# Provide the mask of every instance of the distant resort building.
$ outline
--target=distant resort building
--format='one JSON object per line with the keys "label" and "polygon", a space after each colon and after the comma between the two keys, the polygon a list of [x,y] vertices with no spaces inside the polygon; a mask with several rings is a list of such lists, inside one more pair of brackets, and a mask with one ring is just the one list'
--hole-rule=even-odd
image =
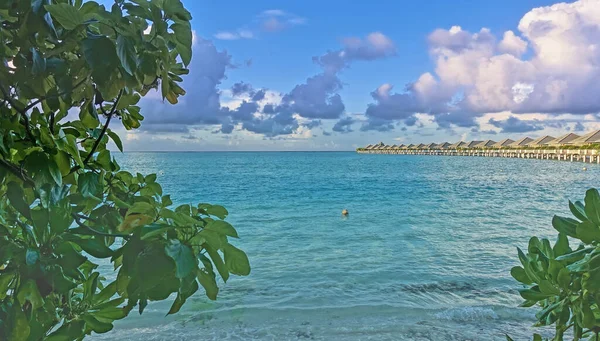
{"label": "distant resort building", "polygon": [[550,142],[549,145],[554,146],[571,145],[573,140],[577,140],[580,136],[573,133],[568,133]]}
{"label": "distant resort building", "polygon": [[509,146],[514,147],[521,147],[528,146],[529,143],[533,142],[533,139],[532,139],[528,137],[524,137],[516,141]]}
{"label": "distant resort building", "polygon": [[511,139],[505,139],[499,142],[494,145],[495,148],[503,148],[508,147],[514,143],[515,141]]}
{"label": "distant resort building", "polygon": [[548,146],[550,142],[555,140],[556,138],[552,136],[546,135],[531,141],[528,146],[533,147],[537,147]]}
{"label": "distant resort building", "polygon": [[594,131],[585,135],[582,136],[576,139],[571,142],[573,145],[585,145],[597,143],[600,143],[600,130],[596,131]]}
{"label": "distant resort building", "polygon": [[471,156],[508,157],[564,160],[600,163],[600,129],[581,136],[573,133],[568,133],[557,138],[547,135],[534,139],[527,136],[515,140],[508,138],[498,142],[492,140],[478,141],[460,141],[453,143],[445,142],[441,143],[415,144],[386,145],[382,142],[357,149],[358,153],[377,154],[423,155]]}
{"label": "distant resort building", "polygon": [[477,147],[482,148],[492,148],[496,143],[495,141],[491,140],[487,140],[477,145]]}

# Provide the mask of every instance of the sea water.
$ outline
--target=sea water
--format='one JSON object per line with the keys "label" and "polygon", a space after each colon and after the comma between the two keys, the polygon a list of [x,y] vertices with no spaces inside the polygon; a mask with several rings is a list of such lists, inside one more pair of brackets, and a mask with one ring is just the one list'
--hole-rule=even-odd
{"label": "sea water", "polygon": [[[248,277],[232,276],[226,284],[222,283],[217,302],[209,301],[200,289],[177,315],[165,317],[172,301],[149,304],[142,316],[135,313],[117,323],[110,333],[94,336],[92,340],[496,340],[505,340],[505,334],[524,339],[532,334],[535,308],[519,308],[518,284],[508,273],[518,262],[516,247],[525,248],[531,235],[556,239],[550,221],[554,214],[569,215],[567,199],[583,199],[586,189],[598,185],[600,166],[575,163],[554,161],[473,157],[362,155],[350,152],[277,152],[249,153],[128,153],[117,156],[123,168],[132,172],[158,173],[158,180],[176,204],[207,202],[226,206],[230,213],[228,220],[236,227],[241,238],[231,242],[248,253],[253,270]],[[349,211],[348,218],[341,215],[343,208]]]}

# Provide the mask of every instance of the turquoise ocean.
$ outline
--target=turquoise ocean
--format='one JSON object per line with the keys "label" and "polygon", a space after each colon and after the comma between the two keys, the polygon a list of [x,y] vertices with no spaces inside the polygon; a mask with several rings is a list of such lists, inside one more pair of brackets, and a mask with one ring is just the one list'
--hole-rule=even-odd
{"label": "turquoise ocean", "polygon": [[[92,340],[505,340],[506,333],[520,340],[532,335],[535,309],[519,308],[518,283],[509,276],[510,268],[518,264],[516,247],[526,247],[530,235],[556,238],[550,222],[553,214],[569,215],[567,199],[583,199],[586,189],[598,184],[600,166],[556,161],[468,157],[361,155],[351,152],[310,152],[216,153],[128,153],[117,156],[123,168],[132,172],[157,173],[165,193],[170,193],[175,204],[205,202],[224,205],[230,212],[228,219],[237,229],[241,238],[233,243],[249,254],[253,272],[247,277],[232,277],[222,286],[217,302],[209,301],[201,291],[191,297],[178,315],[165,317],[171,302],[151,303],[141,317],[136,313],[117,323],[111,333],[93,336]],[[351,212],[347,218],[341,216],[342,208]]]}

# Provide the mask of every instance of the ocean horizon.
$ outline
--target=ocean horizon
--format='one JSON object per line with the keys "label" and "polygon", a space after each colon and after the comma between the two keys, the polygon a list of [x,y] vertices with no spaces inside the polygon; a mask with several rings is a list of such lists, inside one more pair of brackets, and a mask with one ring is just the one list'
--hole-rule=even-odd
{"label": "ocean horizon", "polygon": [[[115,155],[123,169],[132,172],[155,173],[175,204],[206,202],[225,206],[230,212],[228,219],[237,229],[240,237],[235,244],[247,252],[253,271],[249,277],[231,277],[222,287],[217,301],[209,301],[200,291],[190,298],[179,314],[165,317],[172,301],[151,303],[141,316],[134,314],[116,323],[112,333],[91,336],[91,340],[114,340],[128,338],[151,340],[460,340],[505,340],[505,333],[515,338],[530,338],[536,308],[520,308],[519,285],[510,275],[510,269],[518,263],[516,247],[525,248],[531,235],[556,239],[550,220],[554,214],[568,215],[567,199],[580,200],[600,175],[600,165],[591,165],[583,172],[582,164],[543,160],[431,156],[362,155],[348,152],[129,152]],[[348,218],[341,215],[343,208],[349,211]]]}

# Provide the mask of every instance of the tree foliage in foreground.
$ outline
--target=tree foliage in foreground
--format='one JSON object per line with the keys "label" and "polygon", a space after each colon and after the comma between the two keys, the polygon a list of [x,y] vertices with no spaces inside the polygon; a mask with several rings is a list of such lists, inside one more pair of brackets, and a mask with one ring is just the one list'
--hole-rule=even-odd
{"label": "tree foliage in foreground", "polygon": [[[75,340],[92,333],[104,333],[113,329],[113,321],[124,318],[135,308],[141,314],[149,302],[175,297],[168,314],[176,313],[190,296],[202,287],[209,299],[216,299],[218,291],[216,272],[225,282],[231,274],[248,276],[250,267],[245,253],[230,244],[228,238],[238,238],[236,230],[224,220],[228,213],[223,207],[206,204],[173,206],[170,197],[163,192],[155,174],[132,174],[121,169],[107,148],[110,139],[121,150],[121,139],[108,125],[121,123],[127,130],[138,128],[143,117],[136,103],[153,88],[159,89],[163,98],[174,104],[185,92],[179,85],[190,61],[192,48],[191,16],[179,0],[117,0],[110,10],[92,1],[69,0],[2,0],[0,6],[0,340]],[[98,273],[98,259],[113,263],[115,274]]]}
{"label": "tree foliage in foreground", "polygon": [[[596,189],[590,189],[586,193],[584,202],[569,202],[569,207],[574,217],[553,216],[552,226],[559,232],[557,241],[553,245],[546,239],[530,238],[527,253],[518,248],[518,256],[522,266],[513,267],[510,274],[525,286],[519,293],[526,301],[520,306],[527,307],[537,305],[541,308],[536,315],[537,321],[536,326],[555,326],[555,334],[552,340],[560,341],[566,339],[579,340],[586,339],[599,341],[600,328],[600,195]],[[580,242],[576,248],[572,249],[569,244],[569,239]],[[535,334],[534,340],[542,340],[542,336]]]}

